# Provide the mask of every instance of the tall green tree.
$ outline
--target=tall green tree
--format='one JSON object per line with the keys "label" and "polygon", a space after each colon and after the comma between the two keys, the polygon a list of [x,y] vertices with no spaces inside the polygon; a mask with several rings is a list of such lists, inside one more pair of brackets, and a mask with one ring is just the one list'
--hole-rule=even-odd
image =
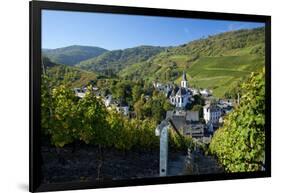
{"label": "tall green tree", "polygon": [[135,102],[140,98],[143,91],[142,92],[142,88],[141,85],[137,84],[133,86],[132,91],[132,96],[133,102]]}
{"label": "tall green tree", "polygon": [[134,104],[134,110],[136,114],[136,117],[139,119],[143,119],[145,116],[145,111],[144,106],[146,101],[145,100],[143,94],[140,99]]}

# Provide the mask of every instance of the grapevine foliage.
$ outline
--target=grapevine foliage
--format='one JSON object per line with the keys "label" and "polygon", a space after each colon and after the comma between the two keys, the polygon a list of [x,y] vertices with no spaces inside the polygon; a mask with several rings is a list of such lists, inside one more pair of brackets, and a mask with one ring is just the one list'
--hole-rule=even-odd
{"label": "grapevine foliage", "polygon": [[[73,90],[64,85],[57,86],[51,89],[47,86],[50,85],[48,77],[44,76],[42,79],[41,100],[41,117],[42,133],[49,136],[51,140],[51,143],[57,147],[62,147],[76,141],[81,141],[88,144],[98,145],[102,147],[113,147],[117,149],[126,151],[135,148],[148,150],[158,148],[159,144],[159,138],[155,134],[155,129],[157,125],[157,121],[152,118],[147,118],[142,120],[137,118],[129,118],[113,110],[115,109],[107,110],[101,99],[91,92],[92,88],[88,86],[88,90],[83,98],[76,97]],[[182,143],[180,143],[180,139],[171,132],[171,147],[176,149],[183,148]]]}
{"label": "grapevine foliage", "polygon": [[247,82],[241,85],[242,92],[241,103],[225,118],[223,127],[217,130],[214,135],[210,144],[210,151],[217,156],[219,160],[228,172],[235,172],[256,171],[261,170],[264,165],[265,153],[265,76],[264,71],[257,73],[253,73]]}

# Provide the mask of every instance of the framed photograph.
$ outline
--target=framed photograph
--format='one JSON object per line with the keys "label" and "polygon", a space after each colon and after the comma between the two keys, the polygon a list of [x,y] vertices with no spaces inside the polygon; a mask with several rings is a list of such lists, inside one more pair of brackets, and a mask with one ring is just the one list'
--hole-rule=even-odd
{"label": "framed photograph", "polygon": [[271,16],[177,10],[50,2],[31,1],[30,6],[30,192],[36,192],[158,184],[266,177],[271,176],[271,40]]}

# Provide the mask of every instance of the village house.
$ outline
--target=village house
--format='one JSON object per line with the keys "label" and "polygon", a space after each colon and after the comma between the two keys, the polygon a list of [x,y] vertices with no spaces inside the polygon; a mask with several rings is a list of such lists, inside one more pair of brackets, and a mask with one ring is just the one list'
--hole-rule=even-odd
{"label": "village house", "polygon": [[[107,109],[114,109],[118,112],[121,113],[126,116],[129,116],[129,106],[127,105],[122,105],[117,102],[114,100],[113,99],[112,95],[108,95],[104,97],[102,97],[102,100]],[[74,88],[75,95],[80,98],[82,98],[84,97],[87,90],[86,86],[81,88]],[[94,86],[93,91],[98,91],[99,89],[95,87]],[[100,98],[99,96],[96,97]]]}
{"label": "village house", "polygon": [[109,107],[112,103],[113,105],[113,102],[112,95],[109,95],[105,96],[105,98],[103,100],[106,107]]}
{"label": "village house", "polygon": [[202,96],[207,97],[212,96],[212,92],[211,91],[207,89],[204,89],[199,91]]}
{"label": "village house", "polygon": [[210,126],[214,127],[218,127],[220,117],[222,116],[222,112],[220,107],[215,104],[209,103],[210,104],[206,104],[203,108],[204,119],[207,125],[209,124]]}
{"label": "village house", "polygon": [[161,90],[163,88],[163,84],[158,82],[153,82],[154,89],[155,88]]}
{"label": "village house", "polygon": [[82,88],[75,88],[73,89],[76,96],[80,98],[83,98],[85,96],[86,90]]}
{"label": "village house", "polygon": [[235,102],[235,100],[231,99],[221,99],[218,101],[218,105],[221,109],[222,113],[223,116],[229,113],[233,110]]}
{"label": "village house", "polygon": [[125,106],[127,105],[121,106],[119,105],[115,107],[116,111],[119,113],[121,113],[126,116],[129,116],[129,106]]}
{"label": "village house", "polygon": [[[83,98],[85,96],[87,89],[87,88],[88,87],[84,86],[80,88],[75,88],[73,89],[76,96],[80,98]],[[99,94],[97,93],[99,89],[96,87],[92,87],[92,91],[94,91],[96,95]]]}
{"label": "village house", "polygon": [[199,95],[200,94],[198,89],[194,88],[189,88],[189,89],[192,93],[192,95]]}

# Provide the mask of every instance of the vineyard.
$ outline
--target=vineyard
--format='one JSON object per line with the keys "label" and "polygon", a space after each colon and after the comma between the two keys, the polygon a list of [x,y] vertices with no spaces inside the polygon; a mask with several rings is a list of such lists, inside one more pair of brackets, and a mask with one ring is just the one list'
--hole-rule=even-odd
{"label": "vineyard", "polygon": [[229,114],[225,120],[223,127],[217,130],[212,139],[210,146],[210,151],[217,156],[219,160],[228,172],[240,172],[261,170],[264,166],[265,152],[265,76],[264,71],[252,74],[248,81],[241,85],[240,91],[243,93],[240,104],[234,111]]}
{"label": "vineyard", "polygon": [[[145,150],[157,149],[159,145],[159,138],[155,134],[155,129],[158,123],[152,118],[147,118],[143,119],[137,118],[129,118],[113,110],[108,110],[101,99],[89,91],[86,92],[85,97],[81,98],[76,97],[72,89],[64,85],[60,85],[50,89],[49,77],[43,76],[42,80],[41,99],[41,117],[42,133],[50,137],[51,143],[57,147],[63,147],[68,144],[78,141],[102,147],[112,147],[121,150],[126,151],[133,148]],[[188,137],[180,138],[176,133],[171,130],[170,135],[169,145],[174,149],[180,150],[188,147],[192,147],[192,139]],[[88,90],[92,90],[90,87]]]}

